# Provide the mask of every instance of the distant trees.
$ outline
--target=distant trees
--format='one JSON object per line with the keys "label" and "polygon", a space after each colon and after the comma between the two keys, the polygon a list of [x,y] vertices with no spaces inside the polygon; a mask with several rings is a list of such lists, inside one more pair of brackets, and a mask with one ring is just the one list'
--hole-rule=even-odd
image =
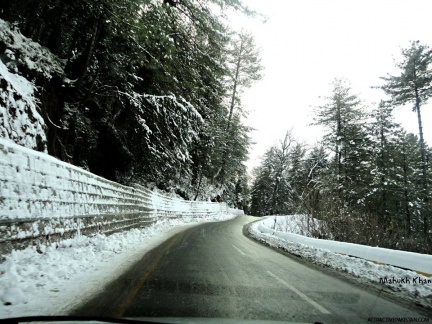
{"label": "distant trees", "polygon": [[293,213],[296,209],[294,193],[298,184],[297,179],[299,171],[298,162],[303,158],[304,152],[302,145],[295,140],[291,132],[287,132],[284,138],[278,146],[271,147],[265,154],[261,164],[255,171],[255,179],[251,191],[251,213],[254,215],[269,215]]}
{"label": "distant trees", "polygon": [[[261,164],[256,170],[251,192],[251,213],[257,215],[304,213],[322,221],[320,232],[310,228],[316,237],[333,239],[348,242],[428,253],[432,252],[432,246],[429,241],[431,233],[425,231],[424,211],[430,209],[430,191],[426,191],[429,199],[425,201],[423,162],[418,136],[407,134],[400,125],[395,122],[392,115],[393,102],[381,101],[373,110],[365,107],[357,95],[353,94],[348,82],[344,80],[334,80],[331,95],[324,98],[325,103],[315,109],[315,123],[324,127],[325,134],[321,142],[307,149],[303,146],[296,145],[291,133],[279,146],[270,148],[264,156]],[[425,144],[425,159],[430,165],[432,149]],[[428,172],[426,178],[429,188],[432,177]]]}
{"label": "distant trees", "polygon": [[[250,35],[236,35],[229,30],[223,17],[223,12],[229,9],[252,14],[239,0],[184,1],[114,0],[60,2],[53,0],[30,1],[5,1],[0,12],[0,18],[14,23],[24,35],[44,45],[64,62],[65,76],[57,76],[50,80],[41,80],[36,74],[28,75],[40,89],[41,110],[47,126],[48,152],[66,161],[79,165],[107,178],[125,183],[136,182],[153,183],[162,189],[175,191],[188,199],[225,199],[234,204],[243,203],[248,188],[244,188],[246,172],[244,165],[250,143],[249,130],[242,122],[241,114],[235,112],[240,96],[240,89],[259,76],[259,58]],[[235,108],[231,103],[227,97],[234,98]]]}

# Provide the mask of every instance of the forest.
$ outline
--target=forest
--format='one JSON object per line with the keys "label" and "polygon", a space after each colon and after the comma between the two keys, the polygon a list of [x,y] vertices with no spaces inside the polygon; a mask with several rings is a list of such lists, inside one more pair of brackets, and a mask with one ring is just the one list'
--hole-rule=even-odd
{"label": "forest", "polygon": [[[222,201],[256,216],[304,213],[325,224],[315,231],[315,237],[428,253],[432,253],[430,171],[432,150],[423,139],[421,109],[432,94],[431,49],[417,42],[403,50],[399,64],[400,76],[382,76],[383,100],[374,107],[366,107],[350,86],[348,80],[335,79],[332,92],[316,110],[314,123],[325,128],[326,134],[321,142],[311,148],[301,143],[289,131],[278,145],[269,148],[250,178],[245,165],[252,146],[249,127],[245,123],[247,112],[241,101],[243,92],[262,77],[264,72],[253,36],[245,31],[234,31],[229,26],[228,12],[237,11],[253,18],[258,15],[238,0],[82,0],[71,1],[46,0],[3,0],[0,12],[0,71],[5,77],[0,78],[0,120],[0,136],[49,154],[111,180],[127,185],[136,183],[174,193],[186,199]],[[419,135],[408,133],[392,119],[392,109],[410,104],[419,124]],[[22,92],[12,87],[18,76],[23,77],[34,85]]]}
{"label": "forest", "polygon": [[[227,12],[236,11],[251,16],[256,15],[238,0],[80,0],[76,1],[40,0],[4,0],[0,15],[4,27],[13,30],[0,36],[0,51],[5,64],[35,84],[37,107],[43,120],[43,134],[38,134],[32,147],[109,179],[125,184],[138,183],[150,185],[179,195],[186,199],[208,199],[227,202],[241,208],[247,208],[248,189],[245,163],[250,145],[249,129],[243,122],[244,113],[240,101],[243,90],[261,77],[262,66],[252,36],[246,32],[230,30],[227,23]],[[38,69],[27,62],[32,53],[12,40],[18,32],[32,42],[42,45],[44,51],[37,60]],[[1,135],[14,139],[14,131],[5,129]],[[41,73],[42,61],[47,61],[49,73]],[[19,114],[14,110],[9,113],[16,118]]]}
{"label": "forest", "polygon": [[[432,253],[431,210],[431,191],[432,177],[430,173],[432,150],[423,139],[421,108],[432,95],[432,75],[431,70],[432,50],[416,41],[408,48],[402,50],[402,59],[397,65],[401,74],[396,76],[389,75],[382,77],[383,85],[379,87],[387,97],[374,107],[367,107],[351,88],[349,80],[335,79],[332,84],[332,93],[324,99],[324,104],[315,108],[314,124],[322,126],[325,130],[325,137],[313,147],[308,147],[297,140],[291,131],[276,145],[267,150],[260,165],[255,171],[251,192],[251,213],[255,215],[282,215],[302,213],[320,221],[307,223],[315,237],[382,247],[428,253]],[[412,106],[413,118],[418,117],[419,135],[408,133],[393,119],[393,108],[405,105]]]}

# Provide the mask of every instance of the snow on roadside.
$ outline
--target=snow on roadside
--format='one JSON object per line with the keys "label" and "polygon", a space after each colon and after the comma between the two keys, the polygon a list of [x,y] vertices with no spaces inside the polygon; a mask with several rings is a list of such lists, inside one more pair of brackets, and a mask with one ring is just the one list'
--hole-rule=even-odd
{"label": "snow on roadside", "polygon": [[[259,230],[260,223],[264,223],[268,228],[274,221],[274,216],[264,218],[264,220],[253,223],[249,228],[249,232],[252,237],[271,246],[298,256],[312,263],[325,267],[329,267],[348,274],[363,283],[366,283],[375,287],[381,287],[407,300],[416,302],[427,308],[432,309],[432,277],[426,277],[416,272],[387,265],[378,264],[359,258],[352,257],[332,252],[328,250],[288,241],[273,234],[263,233]],[[292,228],[298,227],[295,223],[298,219],[294,217],[283,222],[293,222],[287,227]],[[286,219],[290,216],[284,216]]]}
{"label": "snow on roadside", "polygon": [[270,216],[266,217],[262,220],[262,224],[267,227],[271,228],[277,231],[285,232],[290,233],[301,235],[308,237],[312,237],[311,230],[318,230],[320,226],[320,221],[312,218],[311,217],[308,219],[307,215],[297,214],[296,215],[282,216]]}
{"label": "snow on roadside", "polygon": [[148,227],[141,229],[133,229],[108,236],[98,235],[91,237],[82,236],[72,239],[62,241],[58,248],[48,246],[41,255],[33,248],[12,252],[0,266],[0,318],[6,318],[18,316],[49,315],[66,315],[72,309],[102,290],[104,286],[116,278],[147,252],[172,236],[181,231],[203,222],[218,221],[231,219],[236,216],[229,214],[221,214],[216,217],[209,216],[197,218],[193,217],[185,217],[177,219],[163,219]]}

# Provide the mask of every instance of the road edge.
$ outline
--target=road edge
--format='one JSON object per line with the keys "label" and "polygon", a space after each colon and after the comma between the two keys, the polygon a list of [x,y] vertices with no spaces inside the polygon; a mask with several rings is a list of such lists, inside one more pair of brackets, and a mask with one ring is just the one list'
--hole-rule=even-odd
{"label": "road edge", "polygon": [[432,316],[432,305],[426,306],[413,299],[403,291],[395,291],[384,285],[378,288],[375,282],[372,282],[366,278],[361,277],[357,277],[352,274],[318,263],[315,259],[304,257],[301,255],[294,253],[283,246],[274,246],[263,239],[255,236],[250,229],[253,223],[260,221],[262,218],[256,220],[244,225],[242,231],[243,235],[249,239],[270,249],[286,256],[304,265],[319,271],[323,271],[330,276],[337,277],[346,282],[354,285],[359,288],[370,292],[379,297],[384,298],[400,305],[423,313],[427,316]]}

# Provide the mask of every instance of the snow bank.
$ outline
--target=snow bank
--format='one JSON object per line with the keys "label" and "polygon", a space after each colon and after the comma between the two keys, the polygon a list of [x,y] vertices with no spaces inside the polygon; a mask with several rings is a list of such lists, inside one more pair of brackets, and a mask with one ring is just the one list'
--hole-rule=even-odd
{"label": "snow bank", "polygon": [[[217,216],[222,213],[243,214],[243,211],[231,209],[224,203],[188,201],[154,192],[137,185],[133,187],[124,186],[95,175],[85,170],[58,160],[51,156],[18,145],[8,140],[0,139],[0,251],[8,251],[32,244],[52,242],[52,235],[57,240],[64,238],[83,230],[94,232],[114,231],[125,228],[142,225],[160,218]],[[22,239],[27,239],[21,244]]]}
{"label": "snow bank", "polygon": [[[274,217],[267,217],[260,221],[253,223],[249,228],[249,232],[254,238],[271,246],[301,257],[313,263],[347,273],[364,283],[372,285],[376,288],[380,286],[408,300],[414,300],[425,307],[432,309],[432,277],[423,275],[411,270],[407,270],[392,266],[386,261],[390,261],[405,265],[402,267],[431,274],[432,256],[408,252],[376,248],[347,243],[308,238],[298,234],[280,232],[267,227],[274,222]],[[368,260],[374,260],[381,264],[378,264]],[[295,228],[299,224],[290,225]],[[358,253],[359,257],[352,257]],[[298,221],[292,217],[293,222]],[[389,251],[391,256],[386,256]],[[392,252],[402,252],[401,254]]]}
{"label": "snow bank", "polygon": [[312,235],[311,231],[315,230],[319,231],[321,224],[319,220],[314,219],[311,217],[308,218],[307,215],[297,214],[299,215],[279,216],[269,216],[264,218],[260,223],[264,226],[270,228],[279,232],[284,232],[302,235],[304,236],[311,237]]}
{"label": "snow bank", "polygon": [[[357,244],[333,241],[329,240],[311,238],[306,236],[288,232],[274,231],[271,227],[272,221],[274,224],[274,218],[268,216],[267,218],[254,224],[254,228],[262,233],[269,234],[285,240],[331,251],[336,253],[340,253],[365,259],[385,264],[388,264],[399,267],[413,270],[429,274],[432,274],[432,255],[421,254],[412,252],[402,251],[383,248],[373,247]],[[290,216],[282,216],[287,220],[291,219],[293,221],[289,228],[301,228],[298,222],[299,218],[293,218]]]}
{"label": "snow bank", "polygon": [[136,229],[107,236],[98,234],[92,237],[81,236],[71,239],[62,241],[58,248],[48,247],[38,253],[34,247],[19,251],[15,251],[6,257],[6,261],[0,264],[0,318],[29,315],[51,315],[66,314],[73,308],[99,292],[107,284],[117,277],[147,252],[171,236],[188,227],[207,221],[226,220],[236,216],[229,214],[220,214],[216,216],[186,217],[175,219],[164,219],[149,227],[142,229]]}

